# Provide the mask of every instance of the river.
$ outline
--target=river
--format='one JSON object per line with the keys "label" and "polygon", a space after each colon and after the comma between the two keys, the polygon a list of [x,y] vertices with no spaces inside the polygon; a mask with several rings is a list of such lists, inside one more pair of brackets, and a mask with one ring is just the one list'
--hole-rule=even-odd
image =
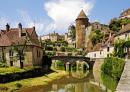
{"label": "river", "polygon": [[115,92],[118,82],[118,81],[107,75],[103,74],[100,73],[102,72],[97,72],[96,70],[96,72],[88,70],[84,71],[78,70],[74,70],[70,72],[68,72],[68,75],[64,76],[59,79],[57,79],[53,81],[48,83],[47,85],[35,86],[27,88],[17,91],[18,92]]}

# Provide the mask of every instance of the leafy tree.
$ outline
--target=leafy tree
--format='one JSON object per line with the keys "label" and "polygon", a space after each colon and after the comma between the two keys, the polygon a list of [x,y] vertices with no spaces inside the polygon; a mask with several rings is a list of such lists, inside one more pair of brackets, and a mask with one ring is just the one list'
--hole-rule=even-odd
{"label": "leafy tree", "polygon": [[24,58],[26,54],[24,51],[26,48],[27,50],[27,44],[26,46],[27,42],[31,39],[27,37],[26,37],[23,42],[24,43],[21,43],[17,42],[19,43],[12,42],[10,46],[12,52],[15,51],[17,51],[17,53],[15,57],[16,60],[20,60],[20,68],[24,68],[22,66],[22,60],[26,59]]}
{"label": "leafy tree", "polygon": [[90,39],[93,45],[97,45],[95,44],[102,42],[103,36],[104,36],[104,32],[102,32],[99,30],[95,30],[91,32],[91,34]]}

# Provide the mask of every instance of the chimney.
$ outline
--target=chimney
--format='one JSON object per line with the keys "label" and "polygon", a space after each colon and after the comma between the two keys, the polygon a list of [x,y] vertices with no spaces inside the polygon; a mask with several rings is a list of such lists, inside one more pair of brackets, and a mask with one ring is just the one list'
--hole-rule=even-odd
{"label": "chimney", "polygon": [[124,12],[124,9],[122,9],[122,12]]}
{"label": "chimney", "polygon": [[8,32],[10,27],[7,22],[6,28],[6,32]]}
{"label": "chimney", "polygon": [[122,24],[122,28],[124,28],[124,26],[126,25]]}
{"label": "chimney", "polygon": [[54,33],[55,35],[55,30]]}
{"label": "chimney", "polygon": [[34,31],[35,30],[35,26],[33,26]]}
{"label": "chimney", "polygon": [[22,27],[21,23],[18,24],[19,30],[19,37],[23,36],[22,35]]}

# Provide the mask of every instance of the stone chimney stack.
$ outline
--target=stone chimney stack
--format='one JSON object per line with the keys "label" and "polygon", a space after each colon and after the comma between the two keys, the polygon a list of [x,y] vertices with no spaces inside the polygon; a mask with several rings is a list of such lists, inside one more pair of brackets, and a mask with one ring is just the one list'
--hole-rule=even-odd
{"label": "stone chimney stack", "polygon": [[123,29],[125,25],[123,23],[122,27]]}
{"label": "stone chimney stack", "polygon": [[23,36],[22,35],[22,27],[21,23],[18,24],[19,30],[19,37]]}
{"label": "stone chimney stack", "polygon": [[124,12],[124,9],[122,9],[122,12]]}
{"label": "stone chimney stack", "polygon": [[6,32],[8,32],[10,28],[10,27],[7,22],[6,28]]}
{"label": "stone chimney stack", "polygon": [[35,30],[35,26],[33,26],[34,31]]}

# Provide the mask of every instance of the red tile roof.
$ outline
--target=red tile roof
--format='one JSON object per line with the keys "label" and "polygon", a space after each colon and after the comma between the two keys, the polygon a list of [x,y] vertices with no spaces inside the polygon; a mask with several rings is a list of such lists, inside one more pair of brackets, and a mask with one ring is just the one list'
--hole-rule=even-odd
{"label": "red tile roof", "polygon": [[102,43],[99,43],[95,46],[94,47],[90,52],[92,52],[97,51],[101,49]]}
{"label": "red tile roof", "polygon": [[113,19],[114,21],[118,19],[116,18],[115,16]]}
{"label": "red tile roof", "polygon": [[[24,41],[25,37],[26,36],[19,37],[19,29],[17,28],[11,28],[8,32],[1,36],[0,41],[0,46],[7,46],[11,45],[12,42],[18,43],[19,41],[20,44]],[[33,39],[32,35],[31,35],[34,29],[32,28],[23,28],[22,30],[22,34],[28,33],[26,34],[31,38],[32,38],[27,44],[27,45],[31,45],[40,46],[40,44],[38,40],[39,39]]]}
{"label": "red tile roof", "polygon": [[130,30],[130,24],[125,25],[127,26],[123,26],[125,27],[121,29],[117,34],[117,35],[121,34]]}

